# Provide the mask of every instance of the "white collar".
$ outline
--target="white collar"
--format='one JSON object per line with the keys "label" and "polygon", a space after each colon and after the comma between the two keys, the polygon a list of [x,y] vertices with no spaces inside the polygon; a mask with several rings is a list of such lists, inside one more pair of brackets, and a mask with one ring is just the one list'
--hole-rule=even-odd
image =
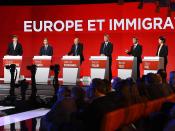
{"label": "white collar", "polygon": [[16,43],[18,42],[13,42],[14,45],[18,44]]}
{"label": "white collar", "polygon": [[135,47],[139,44],[137,43],[133,45],[135,46]]}
{"label": "white collar", "polygon": [[160,48],[161,47],[165,44],[160,44]]}

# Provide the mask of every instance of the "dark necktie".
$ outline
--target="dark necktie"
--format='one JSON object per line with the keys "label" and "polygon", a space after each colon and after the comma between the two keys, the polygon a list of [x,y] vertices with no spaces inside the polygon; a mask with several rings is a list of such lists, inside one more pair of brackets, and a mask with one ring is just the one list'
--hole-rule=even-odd
{"label": "dark necktie", "polygon": [[77,56],[77,48],[78,48],[76,44],[75,49],[75,56]]}
{"label": "dark necktie", "polygon": [[47,55],[47,46],[45,46],[44,51],[44,55]]}
{"label": "dark necktie", "polygon": [[107,45],[105,42],[103,49],[103,53],[105,54]]}

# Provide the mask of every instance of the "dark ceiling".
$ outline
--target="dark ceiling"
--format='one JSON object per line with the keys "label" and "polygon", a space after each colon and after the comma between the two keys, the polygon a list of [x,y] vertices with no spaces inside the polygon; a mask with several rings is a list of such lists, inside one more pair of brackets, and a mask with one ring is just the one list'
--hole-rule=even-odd
{"label": "dark ceiling", "polygon": [[[56,5],[55,4],[57,5],[70,4],[87,4],[102,3],[114,3],[116,2],[117,4],[118,0],[0,0],[0,5],[47,5],[45,4],[50,5],[54,5],[52,4]],[[125,2],[129,2],[138,1],[140,0],[125,0]]]}

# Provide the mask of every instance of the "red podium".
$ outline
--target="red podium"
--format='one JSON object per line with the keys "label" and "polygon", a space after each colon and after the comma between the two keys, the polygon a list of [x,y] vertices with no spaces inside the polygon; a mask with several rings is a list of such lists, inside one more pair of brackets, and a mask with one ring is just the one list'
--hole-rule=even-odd
{"label": "red podium", "polygon": [[90,68],[91,76],[91,80],[95,78],[108,79],[109,79],[109,58],[106,56],[91,56],[90,59],[90,66],[91,70]]}
{"label": "red podium", "polygon": [[37,67],[36,76],[35,74],[36,82],[37,83],[39,84],[40,82],[41,84],[43,83],[47,83],[48,81],[50,69],[51,61],[52,57],[50,56],[34,56],[33,61],[33,65],[34,63]]}
{"label": "red podium", "polygon": [[[10,83],[11,77],[10,70],[8,69],[6,69],[7,64],[8,65],[15,64],[16,65],[16,69],[17,73],[16,82],[19,80],[20,72],[20,70],[22,62],[22,56],[4,56],[3,60],[4,72],[4,83]],[[16,75],[16,72],[15,73]]]}
{"label": "red podium", "polygon": [[64,56],[62,57],[63,65],[63,84],[69,85],[73,85],[77,83],[78,80],[79,82],[80,78],[80,56]]}
{"label": "red podium", "polygon": [[131,77],[135,79],[137,79],[137,58],[132,56],[117,56],[119,57],[115,60],[117,60],[117,64],[118,76],[119,77],[123,79],[125,79]]}
{"label": "red podium", "polygon": [[149,73],[157,73],[157,70],[162,69],[164,69],[164,58],[163,57],[159,57],[155,56],[157,57],[144,57],[143,61],[144,75],[148,74]]}

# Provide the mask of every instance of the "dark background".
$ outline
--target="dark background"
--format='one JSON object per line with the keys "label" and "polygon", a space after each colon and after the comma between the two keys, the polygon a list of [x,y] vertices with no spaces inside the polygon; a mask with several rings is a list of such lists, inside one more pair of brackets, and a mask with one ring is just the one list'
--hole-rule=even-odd
{"label": "dark background", "polygon": [[[59,5],[66,4],[84,4],[89,3],[89,4],[93,3],[91,4],[98,3],[114,3],[116,2],[117,4],[118,0],[0,0],[0,5],[44,5],[48,4],[46,5],[51,4],[49,5],[55,4]],[[139,1],[141,0],[125,0],[125,2],[132,2]]]}

